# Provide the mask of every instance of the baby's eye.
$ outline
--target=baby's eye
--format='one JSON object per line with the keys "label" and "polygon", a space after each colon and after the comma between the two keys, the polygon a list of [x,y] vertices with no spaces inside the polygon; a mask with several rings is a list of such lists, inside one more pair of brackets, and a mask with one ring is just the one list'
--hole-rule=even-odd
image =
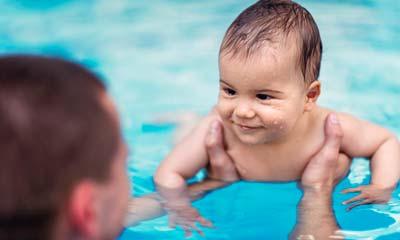
{"label": "baby's eye", "polygon": [[236,93],[236,91],[230,88],[225,88],[223,89],[225,93],[231,96],[235,95]]}
{"label": "baby's eye", "polygon": [[256,94],[256,97],[261,100],[268,100],[272,98],[272,97],[266,94]]}

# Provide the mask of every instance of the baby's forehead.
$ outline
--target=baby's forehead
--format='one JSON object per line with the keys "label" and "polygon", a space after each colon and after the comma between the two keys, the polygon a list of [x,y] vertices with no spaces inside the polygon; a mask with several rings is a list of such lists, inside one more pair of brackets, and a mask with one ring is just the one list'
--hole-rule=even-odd
{"label": "baby's forehead", "polygon": [[250,55],[243,53],[237,52],[234,54],[231,52],[221,53],[220,58],[220,77],[229,81],[234,80],[241,80],[245,78],[249,80],[253,84],[259,80],[261,85],[267,82],[271,84],[279,82],[282,83],[289,81],[293,81],[301,83],[303,86],[304,80],[301,70],[301,64],[299,64],[299,57],[296,44],[293,38],[271,43],[269,42],[264,44],[257,52]]}
{"label": "baby's forehead", "polygon": [[[245,58],[262,54],[264,49],[269,49],[283,51],[281,50],[291,51],[299,56],[302,43],[301,37],[299,32],[295,31],[288,32],[276,32],[272,35],[267,38],[263,39],[259,39],[247,42],[249,40],[239,40],[234,44],[226,46],[222,45],[220,51],[220,56],[223,55],[239,56]],[[252,36],[251,38],[257,38]]]}
{"label": "baby's forehead", "polygon": [[220,52],[220,58],[231,59],[239,60],[244,61],[257,61],[257,59],[266,58],[274,58],[278,60],[283,58],[287,60],[293,61],[296,65],[300,65],[301,42],[299,38],[298,34],[293,33],[287,34],[282,33],[282,34],[277,35],[272,39],[262,41],[258,42],[256,46],[254,46],[250,52],[247,48],[237,47],[234,49],[225,49]]}
{"label": "baby's forehead", "polygon": [[261,64],[264,62],[272,62],[278,64],[288,64],[292,65],[296,67],[300,67],[300,54],[299,48],[295,39],[288,39],[290,38],[279,41],[273,42],[266,42],[256,51],[249,54],[245,51],[238,50],[234,52],[232,51],[221,52],[219,59],[221,65],[221,61],[225,61],[247,64]]}

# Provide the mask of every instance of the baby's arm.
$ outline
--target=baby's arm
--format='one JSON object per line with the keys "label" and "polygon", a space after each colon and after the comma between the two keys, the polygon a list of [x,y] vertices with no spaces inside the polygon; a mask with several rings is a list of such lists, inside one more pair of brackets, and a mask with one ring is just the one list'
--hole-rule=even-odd
{"label": "baby's arm", "polygon": [[168,156],[163,161],[158,168],[155,174],[154,179],[156,183],[169,188],[179,188],[187,185],[185,180],[195,175],[199,170],[207,165],[208,160],[204,142],[207,130],[214,116],[210,115],[202,120],[192,131],[192,132],[185,137],[176,145]]}
{"label": "baby's arm", "polygon": [[[209,177],[203,181],[188,186],[188,194],[190,197],[191,201],[201,198],[209,192],[225,186],[239,179],[236,169],[230,157],[225,152],[223,141],[223,130],[221,124],[217,121],[212,122],[207,134],[205,142],[206,147],[209,158],[209,168],[212,172],[212,178]],[[139,224],[142,221],[149,220],[164,215],[165,211],[161,204],[159,195],[155,193],[156,194],[151,194],[137,198],[132,198],[129,205],[128,212],[125,221],[125,226],[131,226]]]}
{"label": "baby's arm", "polygon": [[345,190],[344,193],[353,192],[359,192],[361,193],[357,196],[343,203],[346,204],[356,202],[351,208],[362,204],[373,203],[385,203],[390,199],[392,190],[395,188],[400,177],[400,145],[396,136],[387,130],[377,125],[353,117],[343,113],[339,115],[344,134],[341,151],[352,157],[366,157],[371,159],[371,173],[372,173],[370,185]]}
{"label": "baby's arm", "polygon": [[158,191],[162,198],[164,206],[169,214],[171,225],[180,224],[187,234],[192,229],[196,229],[195,222],[199,222],[203,225],[210,225],[208,221],[201,217],[197,210],[191,207],[186,181],[189,178],[195,175],[199,170],[207,165],[208,161],[208,157],[205,143],[205,139],[211,123],[218,118],[217,114],[212,112],[200,122],[198,126],[178,144],[161,164],[157,170],[154,179]]}
{"label": "baby's arm", "polygon": [[[144,221],[150,220],[155,218],[160,217],[166,214],[165,210],[164,210],[160,201],[160,196],[156,193],[138,197],[130,198],[127,214],[126,214],[124,226],[127,227],[131,227],[139,224]],[[195,201],[202,198],[208,193],[222,187],[224,187],[229,184],[221,178],[221,180],[213,179],[206,179],[201,182],[198,182],[188,186],[188,193],[191,201]],[[236,174],[234,171],[232,174]],[[219,176],[215,177],[219,179]]]}

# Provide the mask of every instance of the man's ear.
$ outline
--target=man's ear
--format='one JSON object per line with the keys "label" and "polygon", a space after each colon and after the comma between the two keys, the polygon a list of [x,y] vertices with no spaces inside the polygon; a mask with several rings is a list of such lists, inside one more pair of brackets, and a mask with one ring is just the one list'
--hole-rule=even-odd
{"label": "man's ear", "polygon": [[68,226],[70,230],[82,237],[90,239],[96,237],[99,231],[99,227],[97,207],[96,198],[97,200],[97,188],[95,183],[91,181],[84,181],[79,183],[72,189],[66,211],[67,221]]}
{"label": "man's ear", "polygon": [[311,111],[314,107],[317,100],[320,94],[320,90],[321,86],[320,82],[317,80],[309,84],[306,94],[306,101],[304,109],[304,111]]}

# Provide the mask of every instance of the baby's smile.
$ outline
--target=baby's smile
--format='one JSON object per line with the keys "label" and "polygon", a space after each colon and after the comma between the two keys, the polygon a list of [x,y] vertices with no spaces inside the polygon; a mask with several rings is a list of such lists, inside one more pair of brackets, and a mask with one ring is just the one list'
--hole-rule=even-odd
{"label": "baby's smile", "polygon": [[244,132],[252,132],[256,130],[258,130],[262,128],[262,126],[254,126],[238,123],[234,123],[234,125],[238,127],[238,128]]}

